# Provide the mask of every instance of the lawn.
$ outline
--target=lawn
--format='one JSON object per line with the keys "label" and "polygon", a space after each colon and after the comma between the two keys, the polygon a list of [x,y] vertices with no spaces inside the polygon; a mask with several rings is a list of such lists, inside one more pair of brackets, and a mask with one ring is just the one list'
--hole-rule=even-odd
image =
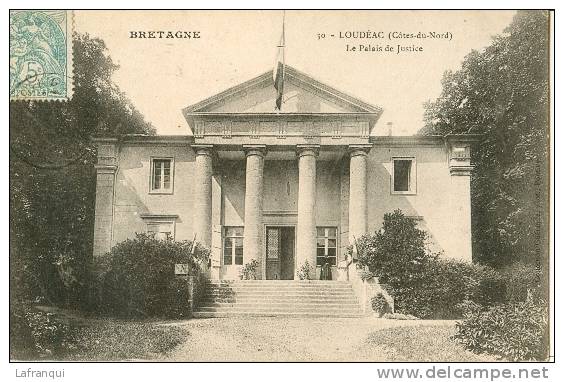
{"label": "lawn", "polygon": [[495,357],[474,354],[466,350],[459,344],[450,338],[455,333],[455,329],[454,325],[448,324],[449,325],[430,326],[424,325],[396,327],[379,330],[369,334],[367,340],[367,344],[381,350],[385,355],[386,361],[397,362],[407,361],[430,362],[489,362],[496,361]]}
{"label": "lawn", "polygon": [[77,330],[78,345],[76,351],[68,356],[68,360],[85,361],[113,361],[136,360],[158,360],[166,355],[179,344],[184,342],[188,334],[183,328],[176,326],[165,326],[155,322],[124,321],[108,320],[96,320],[85,326],[81,326]]}

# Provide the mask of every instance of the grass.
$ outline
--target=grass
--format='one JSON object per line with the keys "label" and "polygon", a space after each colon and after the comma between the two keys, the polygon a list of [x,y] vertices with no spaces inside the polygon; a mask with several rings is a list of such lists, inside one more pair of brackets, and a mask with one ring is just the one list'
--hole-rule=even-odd
{"label": "grass", "polygon": [[100,320],[96,323],[78,328],[76,335],[78,345],[76,351],[70,356],[68,360],[84,361],[88,360],[97,361],[111,361],[157,359],[165,355],[186,339],[188,332],[176,326],[165,326],[155,322],[143,322]]}
{"label": "grass", "polygon": [[175,325],[163,325],[163,321],[151,320],[125,320],[87,317],[83,312],[46,306],[39,306],[27,310],[27,314],[11,315],[10,342],[10,357],[15,360],[95,361],[152,360],[161,359],[177,346],[185,341],[189,334],[187,330]]}
{"label": "grass", "polygon": [[451,339],[456,329],[453,325],[421,326],[408,326],[383,329],[372,333],[368,336],[367,343],[372,346],[378,347],[385,352],[387,361],[400,362],[404,361],[419,362],[488,362],[495,361],[495,358],[474,354],[465,350],[462,346]]}

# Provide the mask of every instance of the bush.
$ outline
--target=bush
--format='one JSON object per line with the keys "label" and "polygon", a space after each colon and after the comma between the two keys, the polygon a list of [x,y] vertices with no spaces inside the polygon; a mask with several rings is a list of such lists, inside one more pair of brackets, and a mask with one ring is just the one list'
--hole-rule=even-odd
{"label": "bush", "polygon": [[536,299],[544,299],[548,296],[542,296],[541,281],[542,275],[540,269],[530,264],[518,262],[504,268],[500,271],[506,283],[507,302],[522,302],[526,301],[528,297],[532,297]]}
{"label": "bush", "polygon": [[380,317],[385,314],[391,312],[391,308],[388,302],[382,293],[377,293],[376,295],[371,298],[371,304],[372,310],[380,315]]}
{"label": "bush", "polygon": [[315,268],[311,266],[307,260],[299,267],[297,275],[300,280],[311,280],[315,279]]}
{"label": "bush", "polygon": [[16,360],[60,359],[69,354],[77,348],[77,344],[75,328],[61,321],[57,321],[52,313],[46,313],[36,309],[30,304],[19,302],[12,302],[10,312],[10,358]]}
{"label": "bush", "polygon": [[124,241],[112,248],[111,252],[95,260],[95,272],[94,299],[97,312],[122,317],[143,317],[154,316],[183,317],[186,311],[179,306],[179,301],[188,299],[187,283],[183,279],[176,276],[174,272],[175,264],[181,263],[190,265],[189,275],[198,275],[201,270],[200,264],[207,261],[209,254],[209,250],[197,244],[192,255],[192,243],[188,241],[176,242],[172,240],[158,240],[153,235],[137,234],[135,238]]}
{"label": "bush", "polygon": [[254,259],[248,263],[243,266],[240,271],[240,278],[243,280],[256,280],[257,278],[257,270],[259,265],[258,260]]}
{"label": "bush", "polygon": [[385,214],[382,228],[373,235],[365,235],[357,240],[358,260],[358,266],[365,267],[377,277],[381,283],[387,284],[394,288],[402,287],[408,282],[414,281],[420,278],[422,270],[426,263],[436,257],[425,250],[426,233],[422,230],[418,229],[414,220],[405,216],[399,209],[391,213]]}
{"label": "bush", "polygon": [[368,271],[378,277],[381,283],[387,285],[389,293],[394,297],[395,311],[423,318],[462,318],[464,307],[463,302],[468,301],[487,307],[505,300],[505,282],[502,276],[492,268],[449,259],[442,259],[426,250],[425,245],[426,233],[417,228],[415,222],[397,210],[385,215],[382,229],[371,236],[363,236],[357,243],[359,254],[359,265],[368,268]]}
{"label": "bush", "polygon": [[477,353],[488,353],[512,361],[525,361],[532,360],[541,361],[547,359],[548,341],[548,309],[544,302],[536,304],[530,301],[495,306],[486,311],[476,311],[469,314],[464,321],[457,323],[457,332],[453,337],[471,351]]}

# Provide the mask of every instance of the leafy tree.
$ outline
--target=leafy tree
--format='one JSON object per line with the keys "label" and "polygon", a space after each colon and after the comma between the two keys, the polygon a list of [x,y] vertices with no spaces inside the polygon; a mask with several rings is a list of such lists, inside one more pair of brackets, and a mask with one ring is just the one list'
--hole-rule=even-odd
{"label": "leafy tree", "polygon": [[421,134],[477,133],[483,136],[475,148],[473,158],[475,169],[472,180],[472,203],[474,250],[475,260],[496,266],[500,266],[520,260],[541,265],[546,263],[548,223],[549,71],[549,43],[548,13],[544,11],[519,11],[502,35],[494,37],[492,44],[480,52],[472,51],[463,61],[461,69],[455,72],[447,71],[442,80],[443,91],[438,99],[425,105],[425,126]]}
{"label": "leafy tree", "polygon": [[401,210],[395,210],[394,213],[385,213],[382,228],[371,235],[366,235],[358,239],[357,246],[359,255],[358,266],[367,267],[369,271],[379,278],[380,282],[390,285],[393,289],[405,286],[406,280],[414,280],[418,279],[426,263],[436,257],[428,252],[425,247],[426,232],[418,228],[415,221],[405,216]]}
{"label": "leafy tree", "polygon": [[73,38],[74,68],[74,96],[69,102],[38,102],[14,101],[10,103],[10,228],[11,298],[19,299],[41,298],[53,303],[80,303],[81,296],[87,295],[83,292],[92,250],[95,192],[95,149],[91,142],[91,137],[96,135],[117,136],[128,133],[155,133],[153,128],[112,81],[112,75],[118,67],[112,61],[102,40],[85,35],[74,34]]}

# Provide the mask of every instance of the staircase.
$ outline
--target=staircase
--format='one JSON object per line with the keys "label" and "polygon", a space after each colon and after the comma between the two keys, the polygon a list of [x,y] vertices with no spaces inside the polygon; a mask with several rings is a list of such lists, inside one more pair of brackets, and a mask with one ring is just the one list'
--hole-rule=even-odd
{"label": "staircase", "polygon": [[206,291],[194,314],[195,318],[249,316],[274,316],[297,317],[357,317],[362,315],[359,304],[350,284],[346,282],[333,281],[263,280],[242,281],[210,280],[207,285]]}

